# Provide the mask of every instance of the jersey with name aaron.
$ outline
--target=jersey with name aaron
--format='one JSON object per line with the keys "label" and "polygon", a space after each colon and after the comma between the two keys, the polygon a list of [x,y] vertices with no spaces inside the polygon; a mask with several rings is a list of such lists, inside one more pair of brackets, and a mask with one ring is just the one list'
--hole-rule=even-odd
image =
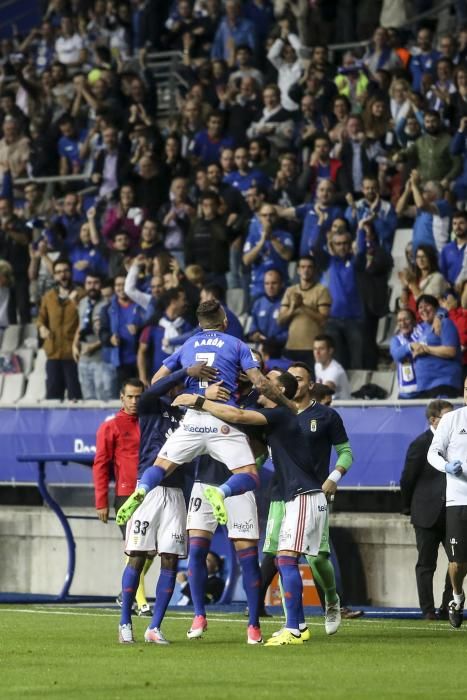
{"label": "jersey with name aaron", "polygon": [[314,468],[312,455],[306,438],[298,421],[298,417],[285,407],[277,407],[272,409],[258,408],[254,410],[266,417],[267,423],[265,431],[278,483],[281,500],[292,501],[297,495],[321,490],[321,485]]}
{"label": "jersey with name aaron", "polygon": [[[234,394],[238,386],[238,376],[240,371],[245,372],[250,369],[260,367],[249,347],[239,339],[222,332],[212,330],[205,330],[189,338],[182,347],[166,359],[163,364],[172,371],[198,363],[203,362],[218,370],[218,381],[223,381],[223,386],[231,392],[231,397],[227,403],[231,405],[236,405]],[[204,395],[208,383],[193,377],[187,377],[185,382],[186,392]]]}
{"label": "jersey with name aaron", "polygon": [[297,418],[308,443],[308,453],[314,464],[315,471],[322,484],[328,477],[332,446],[348,442],[348,437],[341,418],[337,412],[333,409],[313,401],[309,406],[298,414]]}
{"label": "jersey with name aaron", "polygon": [[[156,458],[167,439],[178,427],[183,413],[181,409],[171,406],[171,399],[164,395],[178,384],[182,384],[186,376],[186,370],[180,370],[160,380],[153,385],[142,394],[138,403],[138,413],[140,429],[140,443],[138,473],[139,480],[147,468],[153,465]],[[161,486],[180,488],[184,487],[186,468],[186,464],[183,469],[178,468],[169,476],[163,480]]]}

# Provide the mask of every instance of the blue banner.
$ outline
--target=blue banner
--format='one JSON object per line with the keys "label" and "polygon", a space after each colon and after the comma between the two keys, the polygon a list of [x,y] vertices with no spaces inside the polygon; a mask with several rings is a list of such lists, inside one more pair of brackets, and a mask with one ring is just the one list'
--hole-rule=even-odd
{"label": "blue banner", "polygon": [[[2,449],[0,460],[0,482],[36,482],[36,471],[33,464],[19,464],[15,458],[20,454],[46,452],[66,453],[71,452],[94,452],[96,430],[103,421],[114,415],[116,409],[86,409],[76,408],[0,409],[0,432]],[[408,445],[418,435],[426,429],[425,406],[343,407],[337,409],[344,421],[354,454],[354,463],[341,486],[388,487],[398,484]],[[64,466],[52,463],[46,470],[49,483],[83,484],[91,482],[90,469],[76,465]]]}

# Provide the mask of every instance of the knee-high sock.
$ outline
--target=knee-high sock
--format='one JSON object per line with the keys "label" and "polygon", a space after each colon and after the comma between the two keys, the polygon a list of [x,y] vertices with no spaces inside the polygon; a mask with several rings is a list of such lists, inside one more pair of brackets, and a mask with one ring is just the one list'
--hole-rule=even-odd
{"label": "knee-high sock", "polygon": [[224,494],[227,497],[238,495],[257,489],[259,485],[259,477],[257,473],[251,474],[253,473],[240,472],[242,473],[235,473],[223,484],[218,487]]}
{"label": "knee-high sock", "polygon": [[263,556],[260,569],[261,569],[262,586],[261,595],[261,604],[264,608],[264,600],[268,589],[274,577],[277,572],[277,568],[275,560],[276,558],[273,554],[265,553]]}
{"label": "knee-high sock", "polygon": [[139,584],[136,593],[136,599],[138,608],[140,608],[147,603],[146,594],[145,596],[144,578],[147,572],[152,565],[153,559],[151,558],[147,558],[144,564],[143,569],[140,575]]}
{"label": "knee-high sock", "polygon": [[286,627],[296,633],[299,633],[300,618],[303,618],[303,609],[302,600],[303,586],[298,564],[298,560],[296,557],[284,556],[277,556],[277,563],[280,572],[284,594],[283,598],[286,611]]}
{"label": "knee-high sock", "polygon": [[323,553],[319,553],[316,557],[306,555],[306,559],[313,573],[313,577],[317,579],[318,583],[324,592],[326,604],[331,605],[336,603],[338,598],[336,588],[336,582],[334,570],[332,563],[327,555]]}
{"label": "knee-high sock", "polygon": [[161,569],[159,578],[156,586],[154,612],[150,625],[151,629],[155,627],[159,628],[161,624],[173,593],[176,575],[176,570]]}
{"label": "knee-high sock", "polygon": [[188,578],[194,607],[195,615],[206,616],[205,603],[205,597],[208,573],[207,572],[206,557],[209,551],[210,544],[210,540],[202,537],[190,537],[189,543]]}
{"label": "knee-high sock", "polygon": [[[287,612],[285,603],[284,590],[282,583],[281,577],[279,575],[279,585],[281,597],[281,601],[283,609],[284,615],[287,619]],[[303,603],[300,609],[298,618],[299,626],[300,631],[306,627],[303,605]]]}
{"label": "knee-high sock", "polygon": [[243,586],[246,594],[249,614],[249,625],[259,626],[259,609],[261,602],[261,575],[258,558],[258,546],[252,546],[245,549],[239,550],[237,553],[242,572]]}
{"label": "knee-high sock", "polygon": [[131,622],[131,613],[140,575],[139,571],[129,564],[128,563],[124,570],[122,578],[122,603],[120,624],[127,624]]}

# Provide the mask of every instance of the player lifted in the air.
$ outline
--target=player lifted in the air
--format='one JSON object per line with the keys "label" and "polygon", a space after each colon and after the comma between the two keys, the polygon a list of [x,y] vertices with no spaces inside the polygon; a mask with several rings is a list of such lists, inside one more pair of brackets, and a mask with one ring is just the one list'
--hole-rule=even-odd
{"label": "player lifted in the air", "polygon": [[[188,462],[205,453],[222,462],[234,473],[220,488],[224,497],[235,496],[257,488],[258,482],[255,461],[247,437],[241,430],[213,416],[199,410],[202,406],[196,405],[189,409],[182,424],[168,439],[161,449],[153,467],[147,469],[137,489],[122,506],[117,515],[117,524],[124,524],[144,499],[147,493],[160,484],[165,477],[179,465]],[[280,405],[287,406],[295,413],[295,405],[259,371],[258,362],[247,345],[224,332],[227,326],[226,314],[219,302],[214,300],[201,303],[196,311],[201,331],[188,339],[180,349],[164,361],[164,366],[154,375],[153,382],[174,371],[200,362],[217,370],[217,379],[231,393],[230,404],[235,405],[234,393],[237,389],[239,372],[244,372],[263,395]],[[208,383],[187,377],[185,392],[203,396]],[[212,502],[214,513],[218,511],[218,497]],[[208,487],[205,492],[206,499],[210,500],[212,487]]]}

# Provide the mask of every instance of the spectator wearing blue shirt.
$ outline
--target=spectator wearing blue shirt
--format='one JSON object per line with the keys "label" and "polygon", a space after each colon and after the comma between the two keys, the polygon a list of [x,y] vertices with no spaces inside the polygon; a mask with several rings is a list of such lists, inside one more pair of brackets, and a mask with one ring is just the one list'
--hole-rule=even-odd
{"label": "spectator wearing blue shirt", "polygon": [[252,21],[241,16],[242,5],[238,0],[227,0],[225,4],[225,16],[221,21],[215,35],[213,45],[211,51],[211,58],[228,60],[231,56],[231,46],[233,41],[234,47],[243,44],[248,45],[255,54],[257,50],[257,35],[256,28]]}
{"label": "spectator wearing blue shirt", "polygon": [[92,273],[101,278],[106,277],[108,273],[108,263],[103,250],[100,245],[99,237],[95,223],[95,209],[91,208],[87,213],[88,217],[88,222],[83,223],[80,230],[79,241],[69,249],[69,257],[72,267],[72,280],[74,284],[83,286],[87,275]]}
{"label": "spectator wearing blue shirt", "polygon": [[270,0],[247,0],[244,6],[243,12],[245,17],[250,20],[254,24],[259,45],[263,46],[274,23],[274,11]]}
{"label": "spectator wearing blue shirt", "polygon": [[316,193],[316,198],[314,204],[303,204],[297,207],[284,209],[280,211],[281,216],[288,218],[294,217],[299,219],[302,223],[302,229],[300,241],[300,256],[305,256],[316,253],[325,247],[326,243],[326,233],[331,227],[334,220],[343,216],[342,208],[331,203],[334,193],[334,186],[331,180],[325,179],[318,182]]}
{"label": "spectator wearing blue shirt", "polygon": [[61,225],[65,232],[65,245],[68,250],[78,242],[81,226],[85,221],[85,217],[79,212],[79,199],[77,194],[73,193],[67,193],[64,198],[63,203],[63,209],[62,213],[53,218],[52,223]]}
{"label": "spectator wearing blue shirt", "polygon": [[410,308],[400,309],[397,314],[397,329],[395,335],[391,338],[389,350],[392,357],[396,365],[399,391],[398,398],[414,398],[417,394],[417,385],[414,360],[411,350],[410,345],[415,339],[414,332],[416,325],[416,317],[414,312]]}
{"label": "spectator wearing blue shirt", "polygon": [[236,169],[224,177],[224,183],[228,184],[244,193],[252,187],[256,186],[267,189],[271,184],[269,178],[260,170],[254,168],[250,168],[248,164],[248,150],[244,147],[235,148],[234,159]]}
{"label": "spectator wearing blue shirt", "polygon": [[243,249],[243,263],[247,268],[251,268],[250,290],[251,300],[255,299],[263,293],[264,285],[264,276],[267,271],[272,268],[279,270],[285,282],[288,282],[288,262],[293,258],[294,244],[291,234],[276,227],[277,214],[274,206],[264,202],[259,212],[259,218],[260,226],[253,218]]}
{"label": "spectator wearing blue shirt", "polygon": [[65,115],[59,120],[58,124],[61,134],[57,146],[60,159],[59,169],[60,175],[78,174],[81,172],[83,164],[80,153],[80,148],[86,137],[86,132],[78,134],[73,118],[69,115]]}
{"label": "spectator wearing blue shirt", "polygon": [[412,78],[412,87],[415,92],[422,92],[422,79],[425,74],[428,74],[435,78],[436,74],[435,70],[437,62],[441,55],[439,51],[433,49],[433,34],[431,30],[425,27],[420,29],[417,34],[417,46],[412,51],[412,56],[410,62],[409,68]]}
{"label": "spectator wearing blue shirt", "polygon": [[251,323],[248,335],[248,341],[253,342],[262,343],[263,341],[273,339],[281,345],[285,345],[288,335],[288,329],[280,326],[277,321],[278,316],[284,289],[282,277],[279,271],[272,269],[264,274],[264,294],[257,299],[254,303],[251,312]]}
{"label": "spectator wearing blue shirt", "polygon": [[346,210],[345,217],[351,230],[356,231],[360,223],[363,219],[367,220],[371,224],[376,235],[380,246],[384,248],[387,252],[391,252],[395,232],[397,225],[397,216],[392,204],[381,199],[380,195],[379,186],[377,178],[368,177],[364,177],[362,185],[362,189],[363,197],[355,202],[353,198],[352,194],[347,195],[347,201],[349,205]]}
{"label": "spectator wearing blue shirt", "polygon": [[234,143],[232,137],[222,135],[223,127],[223,115],[219,112],[212,112],[207,120],[207,128],[196,133],[190,149],[190,153],[195,164],[200,164],[205,166],[219,162],[222,149],[234,147]]}
{"label": "spectator wearing blue shirt", "polygon": [[363,367],[363,340],[364,336],[363,319],[363,306],[359,291],[357,280],[357,266],[365,259],[365,238],[363,230],[359,234],[357,255],[352,254],[352,242],[350,233],[340,231],[332,234],[330,239],[329,250],[323,256],[326,268],[321,280],[322,284],[328,288],[332,300],[330,313],[326,327],[325,332],[333,338],[336,348],[335,359],[346,369],[357,369]]}
{"label": "spectator wearing blue shirt", "polygon": [[125,379],[137,376],[137,362],[138,334],[143,320],[143,310],[135,303],[130,300],[124,290],[125,278],[122,274],[115,278],[114,285],[114,293],[108,305],[102,309],[100,317],[100,328],[99,335],[102,345],[106,350],[103,354],[105,361],[110,361],[116,369],[118,384],[121,385]]}
{"label": "spectator wearing blue shirt", "polygon": [[[420,176],[417,170],[412,170],[403,192],[396,206],[396,212],[398,216],[407,215],[415,218],[413,229],[412,245],[414,254],[420,245],[428,245],[437,249],[439,254],[448,240],[451,208],[448,202],[442,198],[443,192],[441,185],[434,181],[428,181],[421,187]],[[414,201],[414,206],[406,206],[411,193]]]}
{"label": "spectator wearing blue shirt", "polygon": [[454,211],[452,219],[452,232],[455,239],[448,243],[442,248],[440,256],[440,270],[444,278],[453,286],[454,286],[462,270],[466,247],[467,239],[467,213],[464,211]]}
{"label": "spectator wearing blue shirt", "polygon": [[438,300],[430,295],[422,294],[417,301],[417,310],[421,320],[414,332],[415,341],[411,342],[410,347],[414,360],[418,391],[417,398],[453,398],[461,395],[462,379],[462,360],[460,344],[457,328],[449,318],[440,318],[436,316],[439,306]]}
{"label": "spectator wearing blue shirt", "polygon": [[141,334],[137,356],[138,376],[145,384],[149,384],[149,379],[161,366],[164,360],[178,347],[173,341],[185,337],[192,332],[193,328],[183,317],[187,303],[185,292],[179,286],[168,290],[161,296],[160,302],[163,312],[156,325],[145,326]]}
{"label": "spectator wearing blue shirt", "polygon": [[458,129],[452,138],[450,145],[450,153],[454,156],[462,156],[463,164],[463,169],[461,174],[456,179],[453,187],[453,191],[457,199],[463,201],[467,200],[467,160],[466,156],[467,148],[467,116],[462,117],[462,118]]}

